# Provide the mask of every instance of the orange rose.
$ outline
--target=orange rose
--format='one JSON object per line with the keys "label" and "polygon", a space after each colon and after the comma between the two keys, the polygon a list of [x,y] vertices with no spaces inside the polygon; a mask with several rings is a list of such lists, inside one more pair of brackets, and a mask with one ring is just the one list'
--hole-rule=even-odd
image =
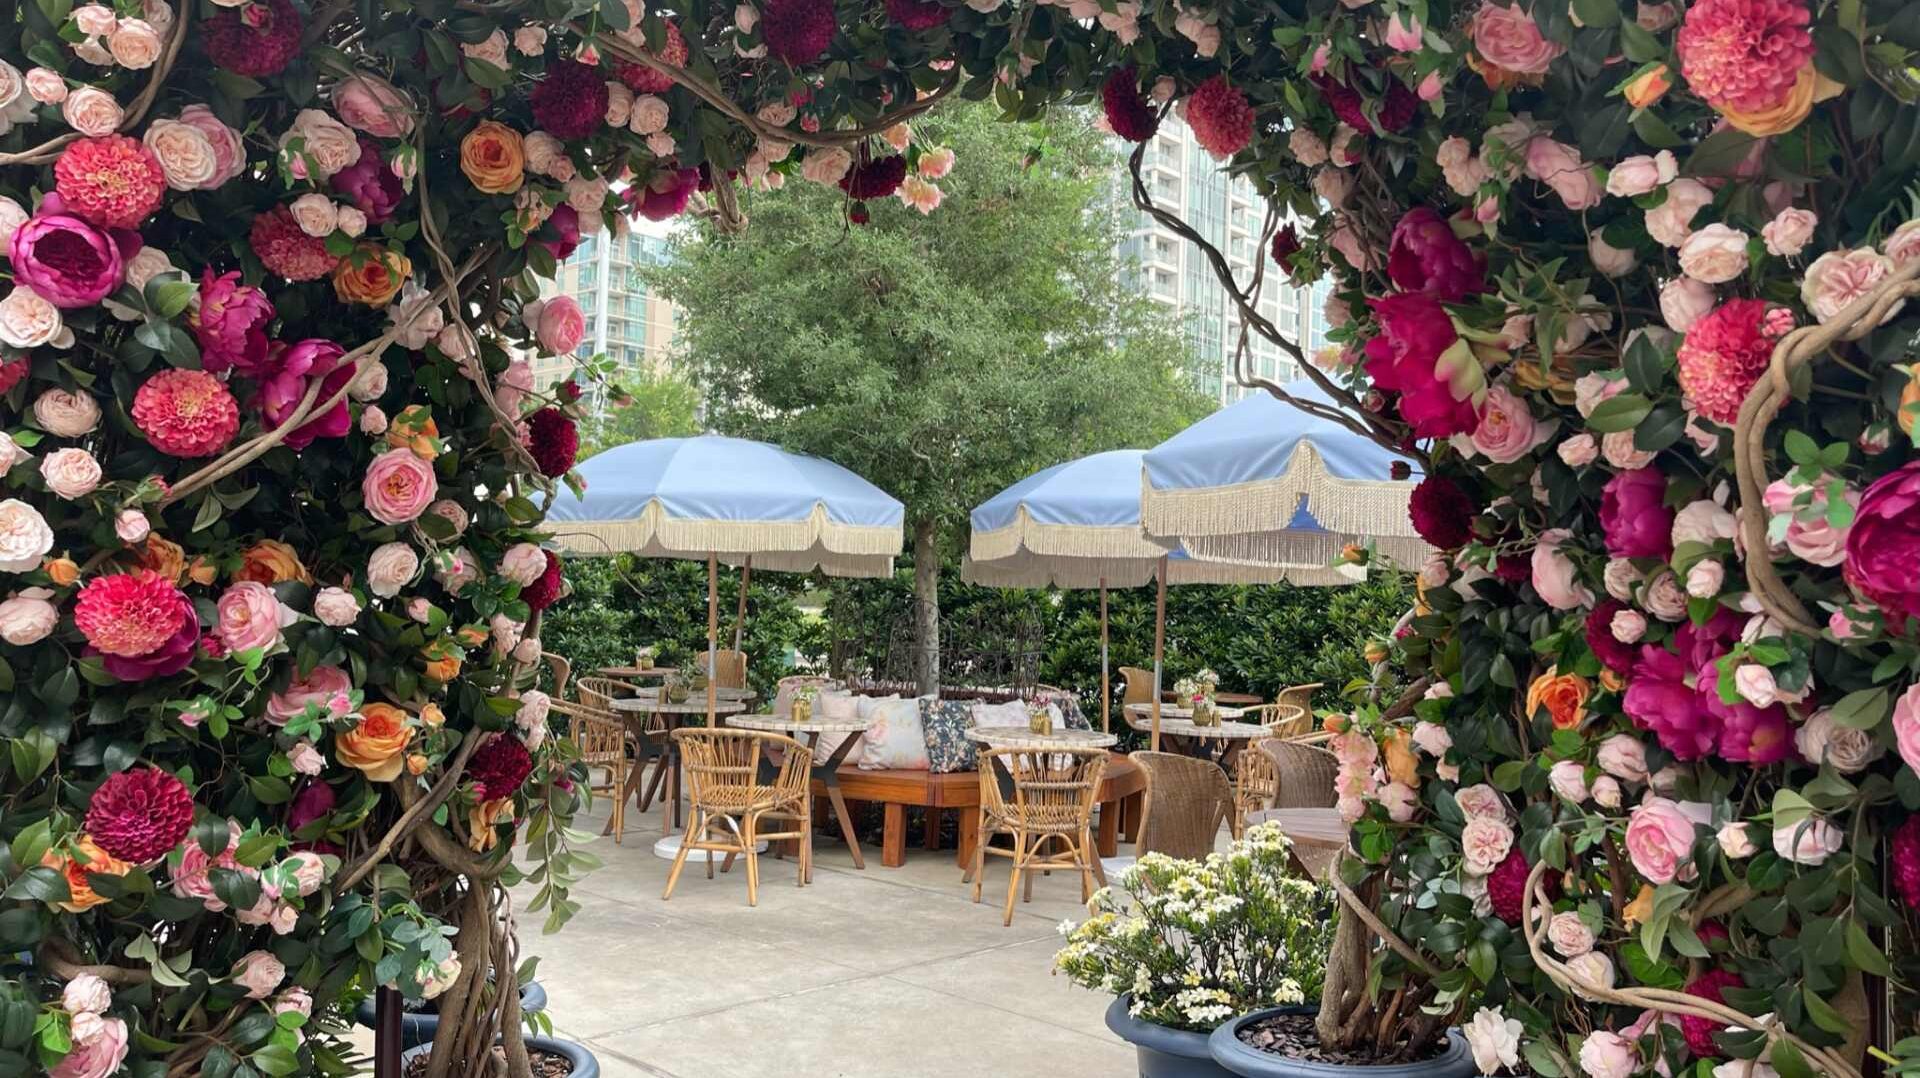
{"label": "orange rose", "polygon": [[1814,104],[1830,99],[1844,91],[1845,87],[1817,71],[1810,59],[1799,71],[1793,86],[1782,100],[1772,107],[1748,112],[1721,110],[1722,114],[1731,126],[1747,134],[1757,137],[1768,137],[1783,134],[1792,130],[1805,120]]}
{"label": "orange rose", "polygon": [[291,546],[278,540],[262,539],[243,553],[243,565],[235,575],[235,580],[241,582],[254,582],[269,585],[292,581],[311,585],[314,579]]}
{"label": "orange rose", "polygon": [[406,256],[374,243],[363,242],[335,268],[332,280],[337,297],[343,302],[363,304],[372,307],[383,307],[389,304],[412,273],[412,264]]}
{"label": "orange rose", "polygon": [[501,823],[511,822],[514,818],[513,807],[511,797],[476,803],[469,812],[469,847],[476,852],[485,852],[497,846],[498,835],[495,829]]}
{"label": "orange rose", "polygon": [[214,583],[218,576],[218,568],[203,557],[197,556],[189,564],[187,568],[188,577],[198,584],[205,586]]}
{"label": "orange rose", "polygon": [[490,635],[488,627],[477,625],[468,625],[461,628],[457,633],[457,637],[462,644],[468,647],[477,647],[486,642]]}
{"label": "orange rose", "polygon": [[1544,75],[1523,73],[1507,69],[1491,62],[1471,51],[1467,57],[1468,67],[1480,75],[1489,89],[1497,92],[1519,86],[1538,86],[1544,81]]}
{"label": "orange rose", "polygon": [[1624,676],[1610,668],[1603,667],[1599,675],[1599,684],[1606,690],[1617,693],[1624,692],[1627,682]]}
{"label": "orange rose", "polygon": [[1530,717],[1544,708],[1549,714],[1555,729],[1577,729],[1586,717],[1586,703],[1591,693],[1591,684],[1586,678],[1573,674],[1559,675],[1555,667],[1536,678],[1529,687],[1527,702],[1527,712]]}
{"label": "orange rose", "polygon": [[182,547],[158,535],[149,533],[140,551],[137,562],[138,567],[148,569],[177,584],[186,572],[186,561]]}
{"label": "orange rose", "polygon": [[1393,729],[1383,743],[1385,769],[1390,780],[1416,789],[1420,784],[1417,757],[1412,748],[1410,732],[1404,729]]}
{"label": "orange rose", "polygon": [[361,722],[352,730],[335,737],[335,755],[343,763],[363,771],[371,781],[383,782],[392,781],[402,770],[404,752],[416,732],[408,723],[407,713],[398,707],[383,703],[368,703],[361,708]]}
{"label": "orange rose", "polygon": [[411,405],[392,419],[385,437],[387,444],[394,448],[406,448],[422,459],[430,461],[435,460],[441,449],[437,427],[429,409],[420,405]]}
{"label": "orange rose", "polygon": [[421,709],[419,716],[424,725],[430,729],[437,729],[445,724],[445,714],[437,703],[428,703]]}
{"label": "orange rose", "polygon": [[67,557],[46,560],[42,567],[57,586],[66,587],[75,583],[79,577],[79,566]]}
{"label": "orange rose", "polygon": [[492,194],[510,194],[520,190],[524,177],[525,155],[522,137],[518,132],[496,121],[488,120],[480,123],[463,138],[460,147],[460,168],[478,190]]}
{"label": "orange rose", "polygon": [[423,754],[413,753],[406,757],[405,765],[408,775],[419,776],[425,772],[429,763],[428,757]]}
{"label": "orange rose", "polygon": [[1666,64],[1660,64],[1631,79],[1623,88],[1622,93],[1629,104],[1636,109],[1648,107],[1661,98],[1672,86],[1669,69]]}
{"label": "orange rose", "polygon": [[50,849],[41,860],[41,865],[54,868],[65,878],[70,894],[69,901],[55,903],[59,908],[70,913],[80,913],[111,900],[91,889],[89,875],[125,876],[133,869],[132,865],[114,858],[96,845],[90,837],[83,833],[71,845],[76,856]]}
{"label": "orange rose", "polygon": [[1624,920],[1628,926],[1646,922],[1653,913],[1655,888],[1651,885],[1643,883],[1637,895],[1623,910]]}
{"label": "orange rose", "polygon": [[453,655],[445,655],[437,658],[428,658],[424,666],[424,676],[429,680],[441,683],[450,682],[459,675],[461,667],[460,657]]}

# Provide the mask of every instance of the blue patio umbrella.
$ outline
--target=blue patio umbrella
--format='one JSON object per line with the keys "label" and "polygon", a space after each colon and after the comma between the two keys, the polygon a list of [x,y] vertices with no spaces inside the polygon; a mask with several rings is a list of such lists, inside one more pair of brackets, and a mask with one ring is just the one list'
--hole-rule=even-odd
{"label": "blue patio umbrella", "polygon": [[[1302,584],[1349,583],[1365,577],[1362,571],[1330,567],[1324,562],[1276,566],[1236,564],[1195,558],[1177,545],[1148,540],[1141,527],[1140,480],[1144,450],[1116,450],[1085,457],[1043,470],[1016,483],[976,508],[971,515],[972,537],[962,577],[972,583],[1000,587],[1101,588],[1102,727],[1111,715],[1106,591],[1109,586],[1131,587],[1158,581],[1153,730],[1157,743],[1159,686],[1164,633],[1165,586],[1169,584],[1274,583],[1286,580]],[[1309,515],[1298,522],[1300,527],[1319,530]]]}
{"label": "blue patio umbrella", "polygon": [[[1366,437],[1328,419],[1309,414],[1261,391],[1201,420],[1144,454],[1141,505],[1145,534],[1159,541],[1178,541],[1193,555],[1210,560],[1276,565],[1331,562],[1347,542],[1372,541],[1378,551],[1405,564],[1424,560],[1428,550],[1411,526],[1406,508],[1414,483],[1391,478],[1394,463],[1412,463]],[[1332,406],[1336,402],[1311,382],[1299,381],[1285,386],[1286,393]]]}

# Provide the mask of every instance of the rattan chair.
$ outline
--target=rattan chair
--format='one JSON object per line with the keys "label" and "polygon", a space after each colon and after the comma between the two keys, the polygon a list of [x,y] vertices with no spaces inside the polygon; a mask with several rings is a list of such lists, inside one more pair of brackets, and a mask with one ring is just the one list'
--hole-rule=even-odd
{"label": "rattan chair", "polygon": [[[627,751],[627,726],[611,709],[593,703],[569,701],[556,694],[552,699],[552,710],[569,718],[568,739],[588,769],[588,787],[591,793],[607,793],[615,799],[611,811],[611,828],[616,844],[621,844],[624,833],[626,799],[623,795],[630,766]],[[565,683],[564,672],[570,664],[564,658],[549,654],[545,658],[554,669],[556,687]],[[593,768],[605,768],[607,776],[605,784],[596,784],[592,778]]]}
{"label": "rattan chair", "polygon": [[1225,771],[1216,763],[1176,753],[1142,751],[1133,752],[1129,758],[1141,767],[1146,775],[1145,807],[1136,844],[1136,854],[1156,852],[1183,859],[1201,859],[1214,851],[1216,838],[1223,821],[1230,821],[1236,813],[1235,799]]}
{"label": "rattan chair", "polygon": [[1128,710],[1128,705],[1152,703],[1154,680],[1152,670],[1123,666],[1118,669],[1122,679],[1121,715],[1131,728],[1144,730],[1151,721],[1144,723]]}
{"label": "rattan chair", "polygon": [[1265,739],[1258,744],[1259,752],[1271,760],[1275,774],[1276,786],[1271,808],[1329,808],[1336,804],[1334,781],[1338,765],[1331,752],[1319,746],[1295,740]]}
{"label": "rattan chair", "polygon": [[1276,790],[1276,775],[1271,758],[1262,752],[1243,750],[1234,755],[1233,763],[1232,786],[1234,809],[1230,822],[1232,834],[1236,839],[1244,834],[1247,813],[1269,807]]}
{"label": "rattan chair", "polygon": [[743,651],[722,648],[717,653],[701,652],[696,659],[696,670],[704,674],[709,668],[709,656],[714,655],[714,684],[720,688],[747,689],[747,659]]}
{"label": "rattan chair", "polygon": [[[972,874],[974,902],[981,902],[986,855],[1009,856],[1012,865],[1002,923],[1010,926],[1024,875],[1026,898],[1030,900],[1033,874],[1067,868],[1080,873],[1083,903],[1092,895],[1099,861],[1091,830],[1093,809],[1109,756],[1104,749],[1043,750],[995,749],[979,753],[981,821]],[[991,838],[1003,832],[1013,838],[1012,849],[991,848]],[[1010,781],[1004,791],[1000,779],[1003,773]]]}
{"label": "rattan chair", "polygon": [[[658,716],[649,716],[644,725],[636,721],[640,716],[627,716],[627,730],[633,758],[628,770],[644,775],[649,765],[655,766],[653,776],[645,781],[637,808],[642,813],[648,811],[654,798],[660,795],[670,766],[667,741],[668,727]],[[590,676],[579,678],[576,683],[581,703],[621,718],[611,705],[614,698],[651,691],[631,682],[607,677]]]}
{"label": "rattan chair", "polygon": [[572,670],[571,661],[560,655],[554,653],[542,652],[542,657],[549,667],[553,682],[552,698],[561,699],[566,697]]}
{"label": "rattan chair", "polygon": [[1312,697],[1315,692],[1324,687],[1324,683],[1310,683],[1288,687],[1281,691],[1276,698],[1276,703],[1295,706],[1305,710],[1310,715],[1312,711]]}
{"label": "rattan chair", "polygon": [[[730,870],[736,856],[745,855],[749,904],[757,906],[759,875],[758,842],[791,838],[799,842],[797,886],[805,886],[812,865],[810,774],[811,752],[791,738],[776,734],[721,728],[680,728],[672,734],[681,754],[690,792],[690,818],[662,897],[670,900],[690,850],[727,854],[723,871]],[[763,821],[784,821],[790,830],[763,830]],[[714,878],[712,856],[707,857],[707,878]],[[771,759],[775,750],[781,754],[777,764]]]}

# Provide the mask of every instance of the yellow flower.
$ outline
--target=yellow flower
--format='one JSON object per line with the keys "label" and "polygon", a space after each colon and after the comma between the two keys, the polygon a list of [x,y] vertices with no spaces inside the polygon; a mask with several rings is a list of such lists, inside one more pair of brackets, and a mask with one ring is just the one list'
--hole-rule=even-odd
{"label": "yellow flower", "polygon": [[1782,100],[1774,106],[1749,112],[1727,109],[1720,110],[1727,121],[1738,130],[1756,137],[1767,137],[1782,134],[1792,130],[1805,120],[1814,104],[1833,98],[1844,91],[1845,87],[1817,71],[1810,59],[1800,70],[1793,86]]}
{"label": "yellow flower", "polygon": [[496,121],[486,120],[478,124],[460,143],[460,168],[478,190],[492,194],[510,194],[519,190],[523,183],[525,159],[523,138],[518,132]]}

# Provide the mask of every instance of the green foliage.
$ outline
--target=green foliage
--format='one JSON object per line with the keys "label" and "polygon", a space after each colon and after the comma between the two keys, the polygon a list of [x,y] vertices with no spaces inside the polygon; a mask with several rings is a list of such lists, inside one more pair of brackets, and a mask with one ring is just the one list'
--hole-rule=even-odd
{"label": "green foliage", "polygon": [[696,384],[679,371],[670,368],[660,370],[646,369],[620,380],[626,399],[608,401],[582,424],[580,458],[584,460],[604,450],[631,442],[656,438],[688,436],[699,433],[700,390]]}

